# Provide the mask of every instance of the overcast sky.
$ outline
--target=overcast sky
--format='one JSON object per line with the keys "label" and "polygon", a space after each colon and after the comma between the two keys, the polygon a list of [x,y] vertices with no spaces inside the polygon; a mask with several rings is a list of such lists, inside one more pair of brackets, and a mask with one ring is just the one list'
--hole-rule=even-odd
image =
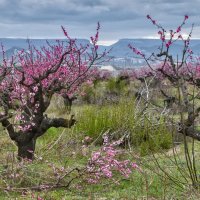
{"label": "overcast sky", "polygon": [[47,38],[62,38],[63,36],[60,26],[65,26],[71,36],[78,38],[88,38],[95,33],[96,24],[99,20],[101,24],[101,29],[100,40],[105,43],[113,42],[121,38],[136,38],[155,37],[157,32],[154,26],[146,19],[146,15],[149,14],[160,22],[164,26],[168,29],[177,27],[182,20],[185,14],[189,15],[189,19],[187,23],[185,31],[188,32],[193,22],[196,26],[192,36],[195,38],[200,38],[200,0],[0,0],[0,37]]}

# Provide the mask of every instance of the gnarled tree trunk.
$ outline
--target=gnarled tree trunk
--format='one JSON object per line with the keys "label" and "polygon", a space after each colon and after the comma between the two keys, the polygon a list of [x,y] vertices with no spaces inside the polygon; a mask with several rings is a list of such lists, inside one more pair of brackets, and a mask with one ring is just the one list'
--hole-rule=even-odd
{"label": "gnarled tree trunk", "polygon": [[19,160],[24,159],[28,159],[33,160],[34,158],[34,154],[36,142],[36,140],[37,139],[33,138],[32,139],[19,142],[17,142],[18,152],[18,158]]}
{"label": "gnarled tree trunk", "polygon": [[9,121],[8,119],[3,119],[1,123],[6,128],[11,139],[16,142],[18,149],[18,160],[27,159],[33,160],[34,158],[34,154],[36,142],[36,139],[46,133],[47,130],[52,127],[56,127],[56,128],[60,127],[69,128],[73,126],[75,124],[76,120],[75,120],[73,115],[71,115],[69,119],[59,118],[49,118],[45,115],[42,120],[38,121],[33,121],[36,125],[31,128],[31,130],[21,131],[21,130],[16,132],[13,126]]}

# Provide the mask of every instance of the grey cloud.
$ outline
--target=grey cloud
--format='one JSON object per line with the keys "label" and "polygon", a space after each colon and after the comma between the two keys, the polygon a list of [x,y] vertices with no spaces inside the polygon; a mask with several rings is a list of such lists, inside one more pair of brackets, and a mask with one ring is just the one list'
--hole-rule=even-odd
{"label": "grey cloud", "polygon": [[[0,0],[0,37],[13,36],[25,37],[28,35],[35,37],[50,37],[61,36],[59,27],[61,24],[70,29],[73,35],[83,37],[88,37],[95,29],[95,25],[97,21],[100,21],[102,25],[102,39],[110,39],[126,37],[143,37],[151,35],[155,32],[154,28],[146,19],[145,15],[150,14],[161,22],[165,26],[173,28],[179,24],[183,18],[184,14],[189,14],[191,23],[193,22],[199,27],[199,16],[200,0],[138,0],[17,0]],[[190,26],[187,24],[186,28]]]}

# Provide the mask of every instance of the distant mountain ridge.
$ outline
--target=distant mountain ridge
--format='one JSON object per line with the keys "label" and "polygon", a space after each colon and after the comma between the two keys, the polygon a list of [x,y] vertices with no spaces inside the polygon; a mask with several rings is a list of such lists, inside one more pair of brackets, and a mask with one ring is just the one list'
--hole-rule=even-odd
{"label": "distant mountain ridge", "polygon": [[[149,56],[152,52],[158,52],[158,48],[161,43],[162,42],[158,39],[120,39],[120,40],[113,44],[109,46],[107,46],[99,45],[99,51],[100,53],[104,51],[105,49],[107,50],[111,49],[109,56],[114,58],[108,62],[110,63],[104,63],[119,67],[135,67],[143,65],[143,61],[139,58],[135,58],[135,56],[132,52],[128,47],[129,43],[130,44],[139,49],[144,53]],[[9,38],[0,38],[0,42],[4,47],[6,51],[6,54],[9,58],[15,51],[19,50],[26,49],[28,48],[28,44],[27,39]],[[47,45],[47,40],[50,44],[54,44],[56,43],[56,39],[30,39],[31,44],[35,45],[38,48],[42,47]],[[183,42],[181,41],[176,41],[176,42],[172,47],[170,51],[171,54],[175,56],[178,55],[180,56],[182,52]],[[197,56],[200,51],[200,39],[195,39],[190,41],[190,45],[193,51]],[[87,45],[85,44],[90,44],[90,41],[86,39],[77,39],[77,43],[80,44]],[[67,41],[63,39],[59,40],[65,41]],[[0,60],[2,57],[2,55],[0,55]]]}
{"label": "distant mountain ridge", "polygon": [[[28,48],[28,41],[31,41],[29,42],[37,47],[37,48],[47,45],[47,40],[50,44],[54,44],[56,43],[56,39],[29,39],[13,38],[0,38],[0,42],[5,48],[7,50],[13,47],[16,47],[26,49]],[[89,40],[85,39],[77,39],[77,41],[83,44],[85,44],[89,43]],[[62,41],[66,41],[68,40],[62,39],[58,39]]]}

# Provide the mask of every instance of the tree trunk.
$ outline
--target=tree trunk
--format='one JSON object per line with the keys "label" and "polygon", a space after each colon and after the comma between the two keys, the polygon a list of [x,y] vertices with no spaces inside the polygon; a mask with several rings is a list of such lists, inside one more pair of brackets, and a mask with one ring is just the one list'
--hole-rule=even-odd
{"label": "tree trunk", "polygon": [[32,138],[34,139],[32,139],[29,141],[19,142],[17,143],[18,149],[18,158],[19,160],[23,159],[27,159],[32,160],[34,159],[34,155],[35,149],[36,139]]}

